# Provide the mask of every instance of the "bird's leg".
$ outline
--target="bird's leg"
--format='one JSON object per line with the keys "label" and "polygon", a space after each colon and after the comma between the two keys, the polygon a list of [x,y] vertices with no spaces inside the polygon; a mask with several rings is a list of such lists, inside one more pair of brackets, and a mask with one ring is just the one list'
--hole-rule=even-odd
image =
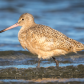
{"label": "bird's leg", "polygon": [[59,67],[59,62],[53,57],[52,57],[56,64],[56,67]]}
{"label": "bird's leg", "polygon": [[37,68],[40,68],[40,61],[41,61],[39,57],[38,59],[38,63]]}

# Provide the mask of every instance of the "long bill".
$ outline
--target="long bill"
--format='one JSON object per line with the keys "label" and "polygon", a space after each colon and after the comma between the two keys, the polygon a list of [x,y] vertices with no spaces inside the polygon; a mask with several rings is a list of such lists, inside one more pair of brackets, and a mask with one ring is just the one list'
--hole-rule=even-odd
{"label": "long bill", "polygon": [[1,33],[8,30],[16,27],[20,25],[17,23],[7,28],[0,31],[0,33]]}

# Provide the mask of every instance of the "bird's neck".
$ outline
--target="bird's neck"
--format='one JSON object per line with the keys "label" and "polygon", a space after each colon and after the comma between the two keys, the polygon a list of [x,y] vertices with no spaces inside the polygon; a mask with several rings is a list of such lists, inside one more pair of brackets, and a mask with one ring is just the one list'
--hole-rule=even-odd
{"label": "bird's neck", "polygon": [[22,32],[28,30],[28,29],[33,27],[37,24],[33,22],[34,23],[29,23],[22,26],[20,30],[20,32]]}
{"label": "bird's neck", "polygon": [[37,24],[35,23],[31,25],[28,25],[22,26],[18,34],[18,36],[24,34],[24,32],[25,32],[29,29],[35,26]]}

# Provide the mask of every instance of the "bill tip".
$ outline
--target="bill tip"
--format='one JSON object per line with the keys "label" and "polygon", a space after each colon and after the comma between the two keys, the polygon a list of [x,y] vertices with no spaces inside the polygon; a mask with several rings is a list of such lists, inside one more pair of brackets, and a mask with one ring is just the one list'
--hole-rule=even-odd
{"label": "bill tip", "polygon": [[1,30],[0,33],[4,32],[4,30]]}

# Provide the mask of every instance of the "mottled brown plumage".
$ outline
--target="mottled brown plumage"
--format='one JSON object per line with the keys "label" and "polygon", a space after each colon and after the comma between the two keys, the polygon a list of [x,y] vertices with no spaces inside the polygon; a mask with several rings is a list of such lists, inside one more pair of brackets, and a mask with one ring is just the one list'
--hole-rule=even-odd
{"label": "mottled brown plumage", "polygon": [[[79,51],[84,49],[84,45],[81,43],[69,38],[65,35],[60,32],[49,27],[44,25],[36,24],[34,21],[34,20],[33,16],[27,13],[25,14],[24,14],[20,17],[19,21],[20,19],[20,22],[23,17],[25,23],[23,23],[28,25],[29,26],[21,25],[23,26],[20,31],[18,35],[19,40],[21,44],[24,49],[27,49],[34,54],[37,54],[38,56],[38,58],[42,58],[45,59],[49,58],[53,56],[57,56],[66,54],[70,52],[74,52]],[[30,17],[32,16],[30,23],[31,23],[32,20],[32,26],[31,24],[27,24],[28,22],[27,20],[26,23],[24,18],[26,17],[27,19],[28,15]]]}
{"label": "mottled brown plumage", "polygon": [[[39,59],[44,58],[42,59],[47,59],[51,57],[55,60],[57,66],[59,66],[59,65],[57,61],[53,56],[65,55],[66,54],[70,52],[74,52],[77,53],[75,52],[80,51],[84,49],[84,44],[81,43],[70,38],[69,38],[65,35],[60,32],[49,27],[44,25],[36,24],[34,21],[34,19],[32,15],[28,13],[24,13],[26,14],[21,15],[18,21],[19,26],[23,26],[22,27],[19,32],[18,34],[18,38],[21,44],[24,49],[28,49],[31,53],[38,55],[38,57]],[[38,66],[39,68],[39,63]]]}

